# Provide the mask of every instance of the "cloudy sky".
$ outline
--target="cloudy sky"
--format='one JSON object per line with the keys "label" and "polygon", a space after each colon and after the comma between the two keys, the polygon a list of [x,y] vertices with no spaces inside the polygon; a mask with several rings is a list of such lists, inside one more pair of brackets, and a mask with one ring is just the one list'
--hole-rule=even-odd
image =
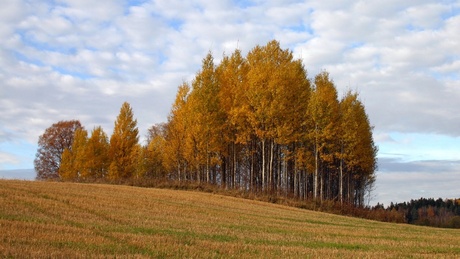
{"label": "cloudy sky", "polygon": [[231,54],[237,47],[246,53],[256,45],[263,45],[275,38],[283,47],[292,50],[296,58],[302,59],[311,78],[323,69],[329,71],[341,94],[350,89],[358,91],[374,127],[374,136],[379,149],[379,169],[373,203],[379,202],[402,201],[424,197],[460,198],[460,50],[460,1],[402,1],[398,0],[378,1],[250,1],[236,0],[210,1],[154,0],[150,1],[74,0],[3,0],[0,12],[0,169],[3,178],[26,178],[20,169],[32,169],[38,138],[52,123],[62,120],[79,119],[88,130],[100,124],[109,135],[122,103],[127,100],[133,108],[142,136],[150,125],[166,120],[178,86],[184,81],[190,81],[198,70],[205,55],[211,50],[217,63],[224,53]]}

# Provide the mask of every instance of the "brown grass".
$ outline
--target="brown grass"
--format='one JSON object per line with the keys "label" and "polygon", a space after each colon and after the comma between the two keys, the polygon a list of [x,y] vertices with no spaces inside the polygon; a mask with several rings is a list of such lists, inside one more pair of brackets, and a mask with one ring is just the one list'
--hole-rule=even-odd
{"label": "brown grass", "polygon": [[47,182],[10,181],[0,180],[0,257],[74,257],[143,257],[210,258],[233,257],[237,258],[352,257],[392,258],[409,257],[460,257],[460,230],[431,228],[407,225],[384,223],[305,210],[274,204],[229,197],[217,194],[165,189],[153,189],[125,186]]}

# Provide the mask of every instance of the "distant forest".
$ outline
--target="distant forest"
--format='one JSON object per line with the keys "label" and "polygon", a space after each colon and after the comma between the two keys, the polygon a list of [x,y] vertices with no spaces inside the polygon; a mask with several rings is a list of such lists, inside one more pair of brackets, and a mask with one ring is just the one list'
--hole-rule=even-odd
{"label": "distant forest", "polygon": [[[382,211],[391,212],[386,216],[391,215],[393,221],[400,222],[405,222],[411,224],[440,227],[460,228],[460,199],[446,199],[444,200],[440,198],[436,199],[430,198],[420,198],[420,199],[396,204],[392,203],[386,208],[379,204],[378,204],[371,210],[383,212]],[[388,219],[380,218],[381,220],[388,221]],[[386,217],[384,213],[379,217]]]}

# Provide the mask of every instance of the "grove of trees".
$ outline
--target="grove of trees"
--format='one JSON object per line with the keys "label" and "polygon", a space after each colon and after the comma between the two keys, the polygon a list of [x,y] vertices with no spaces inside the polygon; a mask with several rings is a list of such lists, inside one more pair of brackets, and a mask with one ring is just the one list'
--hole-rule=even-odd
{"label": "grove of trees", "polygon": [[[377,148],[374,143],[371,126],[363,104],[356,93],[348,92],[339,100],[335,84],[326,70],[310,79],[300,59],[294,59],[291,51],[281,48],[277,41],[272,41],[263,46],[256,46],[245,56],[237,49],[230,56],[225,55],[219,64],[215,64],[211,52],[203,59],[202,66],[191,83],[185,82],[180,85],[167,122],[153,126],[149,130],[146,145],[139,144],[139,134],[132,110],[128,103],[124,103],[116,120],[113,133],[109,140],[101,127],[94,128],[89,138],[87,131],[79,124],[69,129],[62,127],[65,141],[59,145],[53,143],[63,140],[50,132],[57,126],[50,127],[40,138],[36,162],[37,179],[56,179],[76,181],[139,179],[160,179],[172,181],[213,184],[225,189],[236,189],[249,192],[264,193],[301,199],[330,200],[363,207],[366,192],[372,189],[375,178]],[[46,151],[50,151],[53,162],[49,164]]]}

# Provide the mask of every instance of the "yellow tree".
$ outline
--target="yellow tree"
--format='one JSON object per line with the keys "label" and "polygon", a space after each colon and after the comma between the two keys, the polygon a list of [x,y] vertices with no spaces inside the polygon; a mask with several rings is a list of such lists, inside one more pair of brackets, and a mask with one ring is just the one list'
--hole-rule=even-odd
{"label": "yellow tree", "polygon": [[238,169],[238,160],[244,160],[244,158],[238,158],[238,154],[250,140],[250,128],[247,119],[247,111],[244,109],[247,108],[245,94],[247,87],[247,78],[248,66],[246,61],[242,55],[240,50],[236,50],[230,57],[225,56],[217,68],[216,71],[220,88],[218,95],[221,110],[223,117],[221,132],[222,136],[221,141],[226,148],[222,150],[223,161],[222,170],[222,184],[226,187],[237,187],[242,171]]}
{"label": "yellow tree", "polygon": [[316,200],[319,190],[319,198],[322,200],[324,196],[325,178],[331,179],[331,174],[326,175],[327,172],[331,173],[338,152],[339,126],[339,103],[337,97],[337,92],[334,84],[327,72],[322,72],[315,76],[314,89],[308,107],[308,112],[311,130],[308,136],[309,142],[313,143],[313,150],[315,161],[313,185],[314,184],[313,196]]}
{"label": "yellow tree", "polygon": [[74,181],[80,179],[82,173],[85,169],[85,160],[86,162],[85,151],[86,145],[88,140],[87,136],[87,132],[84,128],[80,128],[75,131],[75,134],[71,149],[67,149],[63,152],[62,165],[59,169],[59,174],[61,179]]}
{"label": "yellow tree", "polygon": [[165,142],[165,124],[158,124],[152,126],[149,130],[148,140],[148,144],[143,150],[143,163],[145,173],[144,177],[157,178],[164,176],[165,169],[163,168],[164,155],[166,147]]}
{"label": "yellow tree", "polygon": [[126,101],[122,106],[115,122],[113,133],[110,139],[109,154],[110,165],[108,175],[110,179],[115,180],[130,178],[136,171],[138,160],[139,151],[138,148],[139,135],[138,134],[137,121],[134,117],[132,109]]}
{"label": "yellow tree", "polygon": [[71,150],[67,147],[62,153],[61,164],[58,170],[58,174],[60,179],[67,181],[73,180],[76,178],[76,174],[74,171],[74,157]]}
{"label": "yellow tree", "polygon": [[106,134],[99,125],[92,130],[91,136],[88,140],[85,151],[85,164],[84,169],[81,174],[81,177],[86,180],[91,179],[100,179],[106,177],[108,171],[109,163],[108,150],[109,152],[109,145],[108,138]]}
{"label": "yellow tree", "polygon": [[277,59],[281,50],[277,41],[271,41],[265,47],[257,46],[250,51],[247,56],[247,61],[249,65],[248,80],[248,89],[246,93],[249,108],[247,116],[254,135],[260,143],[260,158],[261,162],[260,175],[258,172],[258,185],[265,191],[267,184],[267,171],[269,171],[267,157],[267,144],[271,145],[275,135],[274,126],[275,112],[271,105],[276,97],[276,93],[271,85],[276,71]]}
{"label": "yellow tree", "polygon": [[193,147],[190,149],[194,150],[194,158],[197,169],[197,174],[199,181],[201,172],[203,169],[206,182],[216,181],[215,170],[211,172],[212,168],[219,164],[220,160],[220,155],[222,148],[220,141],[222,137],[223,115],[218,97],[220,87],[217,79],[215,67],[212,54],[208,53],[202,64],[202,69],[197,75],[192,83],[193,88],[190,94],[189,102],[190,108],[189,114],[193,119],[193,123],[187,132],[190,134],[190,140]]}
{"label": "yellow tree", "polygon": [[141,145],[138,143],[133,147],[132,151],[131,156],[134,161],[134,168],[132,172],[130,177],[133,178],[138,179],[142,178],[146,176],[146,156],[147,158],[146,148]]}
{"label": "yellow tree", "polygon": [[310,83],[306,76],[306,72],[300,60],[294,60],[291,51],[281,49],[278,41],[271,41],[264,47],[257,46],[248,54],[247,61],[249,65],[248,80],[248,87],[246,95],[249,108],[247,116],[254,134],[260,142],[261,178],[262,190],[268,186],[271,190],[281,183],[281,173],[275,169],[274,161],[277,156],[279,161],[281,146],[296,142],[301,142],[300,135],[302,131],[302,126],[306,116],[306,110],[310,93]]}
{"label": "yellow tree", "polygon": [[[290,171],[286,170],[283,176],[281,171],[273,171],[273,142],[270,151],[270,175],[269,182],[273,182],[271,188],[281,184],[283,177],[286,189],[288,186],[287,182],[290,178],[294,185],[292,190],[296,196],[306,197],[307,191],[306,171],[303,165],[305,157],[301,155],[303,148],[303,141],[302,137],[305,133],[304,123],[307,118],[307,109],[311,91],[310,82],[307,77],[307,73],[300,60],[294,60],[291,52],[283,51],[278,58],[276,71],[270,80],[270,85],[275,96],[271,105],[271,111],[273,109],[275,138],[274,143],[278,151],[277,158],[284,157],[286,163],[292,163],[293,167]],[[276,178],[272,176],[275,172]]]}
{"label": "yellow tree", "polygon": [[186,120],[187,114],[187,101],[190,91],[190,87],[187,83],[183,83],[178,89],[175,101],[172,107],[170,115],[168,117],[168,122],[165,126],[165,140],[163,161],[163,165],[168,172],[176,172],[174,177],[180,181],[187,179],[187,162],[185,158],[185,154],[188,125]]}
{"label": "yellow tree", "polygon": [[[374,183],[375,178],[374,173],[377,163],[376,159],[377,149],[373,141],[372,130],[370,123],[363,104],[358,98],[357,93],[348,92],[343,98],[340,103],[341,113],[341,126],[342,130],[341,147],[340,174],[342,178],[342,171],[346,171],[348,183],[347,190],[349,201],[353,193],[357,194],[352,201],[357,205],[362,205],[365,189]],[[341,202],[343,199],[343,181],[341,178],[339,195]]]}

